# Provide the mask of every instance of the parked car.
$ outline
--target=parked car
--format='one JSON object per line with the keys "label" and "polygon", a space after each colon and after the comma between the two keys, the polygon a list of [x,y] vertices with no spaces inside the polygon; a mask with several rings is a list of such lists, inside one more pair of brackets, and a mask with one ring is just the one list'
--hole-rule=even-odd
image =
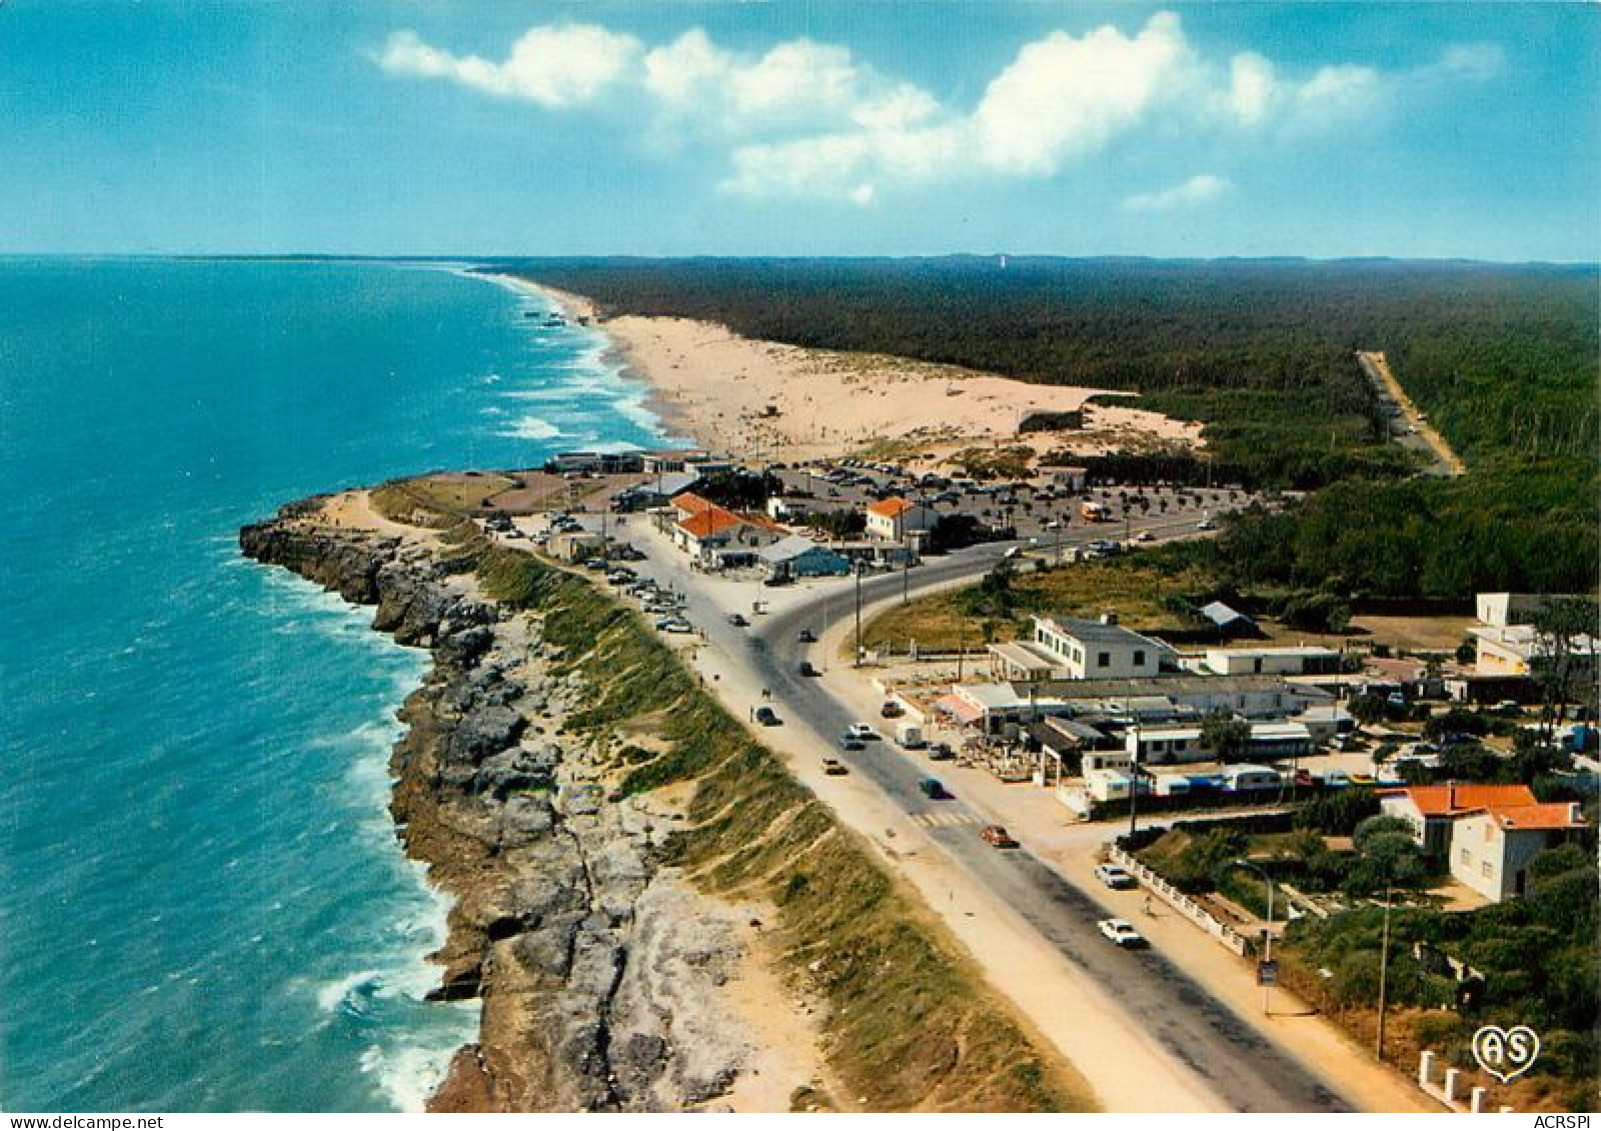
{"label": "parked car", "polygon": [[834,776],[842,776],[848,774],[848,768],[836,758],[828,757],[822,758],[823,771],[825,775]]}
{"label": "parked car", "polygon": [[798,666],[798,671],[802,676],[813,677],[820,675],[818,670],[809,660],[801,660]]}
{"label": "parked car", "polygon": [[930,760],[935,761],[951,760],[955,757],[954,752],[948,743],[942,742],[935,742],[928,747],[928,756]]}
{"label": "parked car", "polygon": [[1104,937],[1121,948],[1132,949],[1147,946],[1146,941],[1127,920],[1114,918],[1098,921],[1097,925]]}
{"label": "parked car", "polygon": [[939,780],[931,778],[921,780],[918,784],[919,791],[926,797],[933,800],[944,799],[948,794],[943,785]]}
{"label": "parked car", "polygon": [[1018,842],[1012,838],[1003,826],[995,825],[989,825],[982,829],[980,835],[985,842],[997,848],[1004,849],[1018,848]]}
{"label": "parked car", "polygon": [[898,718],[905,714],[905,710],[900,704],[892,700],[883,702],[880,712],[881,717],[889,719]]}
{"label": "parked car", "polygon": [[771,707],[763,706],[756,709],[754,716],[755,721],[764,726],[770,727],[781,725],[781,719]]}
{"label": "parked car", "polygon": [[1109,863],[1097,866],[1094,870],[1095,877],[1107,887],[1116,890],[1123,890],[1137,887],[1137,882],[1134,876],[1121,866]]}

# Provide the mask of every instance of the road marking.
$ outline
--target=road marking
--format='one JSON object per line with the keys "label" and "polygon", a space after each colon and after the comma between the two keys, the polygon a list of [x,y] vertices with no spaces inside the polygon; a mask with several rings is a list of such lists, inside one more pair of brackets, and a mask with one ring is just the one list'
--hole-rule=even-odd
{"label": "road marking", "polygon": [[911,819],[917,825],[928,828],[975,826],[981,823],[979,818],[971,814],[948,810],[935,810],[913,815]]}

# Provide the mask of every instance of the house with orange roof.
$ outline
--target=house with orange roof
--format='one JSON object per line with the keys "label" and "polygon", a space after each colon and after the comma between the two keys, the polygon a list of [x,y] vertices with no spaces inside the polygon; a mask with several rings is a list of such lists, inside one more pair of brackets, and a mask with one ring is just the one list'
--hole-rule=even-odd
{"label": "house with orange roof", "polygon": [[672,505],[678,517],[669,530],[674,544],[704,565],[719,568],[743,564],[754,564],[758,550],[788,535],[788,530],[764,516],[732,511],[691,493],[686,493],[673,498]]}
{"label": "house with orange roof", "polygon": [[866,532],[869,537],[888,541],[903,542],[916,535],[921,535],[932,529],[939,516],[932,508],[899,496],[894,496],[870,504],[865,508]]}
{"label": "house with orange roof", "polygon": [[1576,836],[1589,827],[1578,803],[1540,803],[1526,785],[1448,783],[1399,789],[1380,795],[1382,813],[1402,819],[1413,829],[1415,839],[1427,854],[1445,860],[1452,877],[1494,902],[1526,894],[1531,885],[1528,867],[1540,853]]}

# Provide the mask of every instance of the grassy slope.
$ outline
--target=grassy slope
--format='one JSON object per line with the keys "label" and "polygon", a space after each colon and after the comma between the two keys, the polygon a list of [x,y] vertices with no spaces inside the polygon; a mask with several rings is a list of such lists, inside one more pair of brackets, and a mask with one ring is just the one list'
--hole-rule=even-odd
{"label": "grassy slope", "polygon": [[[827,1029],[829,1062],[850,1089],[877,1110],[1084,1110],[1088,1088],[1036,1052],[1021,1027],[938,925],[901,892],[852,834],[838,826],[829,811],[705,691],[680,661],[633,614],[580,578],[540,564],[528,555],[478,544],[479,572],[489,591],[503,601],[540,612],[547,641],[566,649],[565,666],[582,671],[595,691],[591,703],[571,725],[614,746],[617,753],[616,791],[624,795],[693,780],[692,828],[678,838],[671,856],[705,887],[717,892],[760,895],[778,906],[793,975],[813,981],[832,1008]],[[655,757],[622,737],[647,725],[658,733]]]}
{"label": "grassy slope", "polygon": [[1169,607],[1166,600],[1204,593],[1213,584],[1211,574],[1176,555],[1144,552],[1121,559],[1108,559],[1041,571],[1025,570],[1013,580],[1010,612],[984,602],[977,587],[935,593],[886,610],[872,619],[864,629],[867,647],[904,651],[913,640],[924,650],[953,651],[964,644],[969,650],[980,649],[985,642],[1010,640],[1028,632],[1031,612],[1093,617],[1109,609],[1118,612],[1122,624],[1140,631],[1183,632],[1197,627]]}

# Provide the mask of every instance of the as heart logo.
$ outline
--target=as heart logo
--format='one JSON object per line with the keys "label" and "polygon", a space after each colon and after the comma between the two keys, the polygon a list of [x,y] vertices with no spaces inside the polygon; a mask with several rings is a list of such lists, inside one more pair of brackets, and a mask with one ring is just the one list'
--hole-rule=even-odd
{"label": "as heart logo", "polygon": [[1540,1041],[1538,1034],[1527,1026],[1520,1025],[1504,1031],[1500,1026],[1483,1026],[1475,1033],[1472,1042],[1472,1052],[1481,1068],[1504,1084],[1527,1071],[1539,1055]]}

